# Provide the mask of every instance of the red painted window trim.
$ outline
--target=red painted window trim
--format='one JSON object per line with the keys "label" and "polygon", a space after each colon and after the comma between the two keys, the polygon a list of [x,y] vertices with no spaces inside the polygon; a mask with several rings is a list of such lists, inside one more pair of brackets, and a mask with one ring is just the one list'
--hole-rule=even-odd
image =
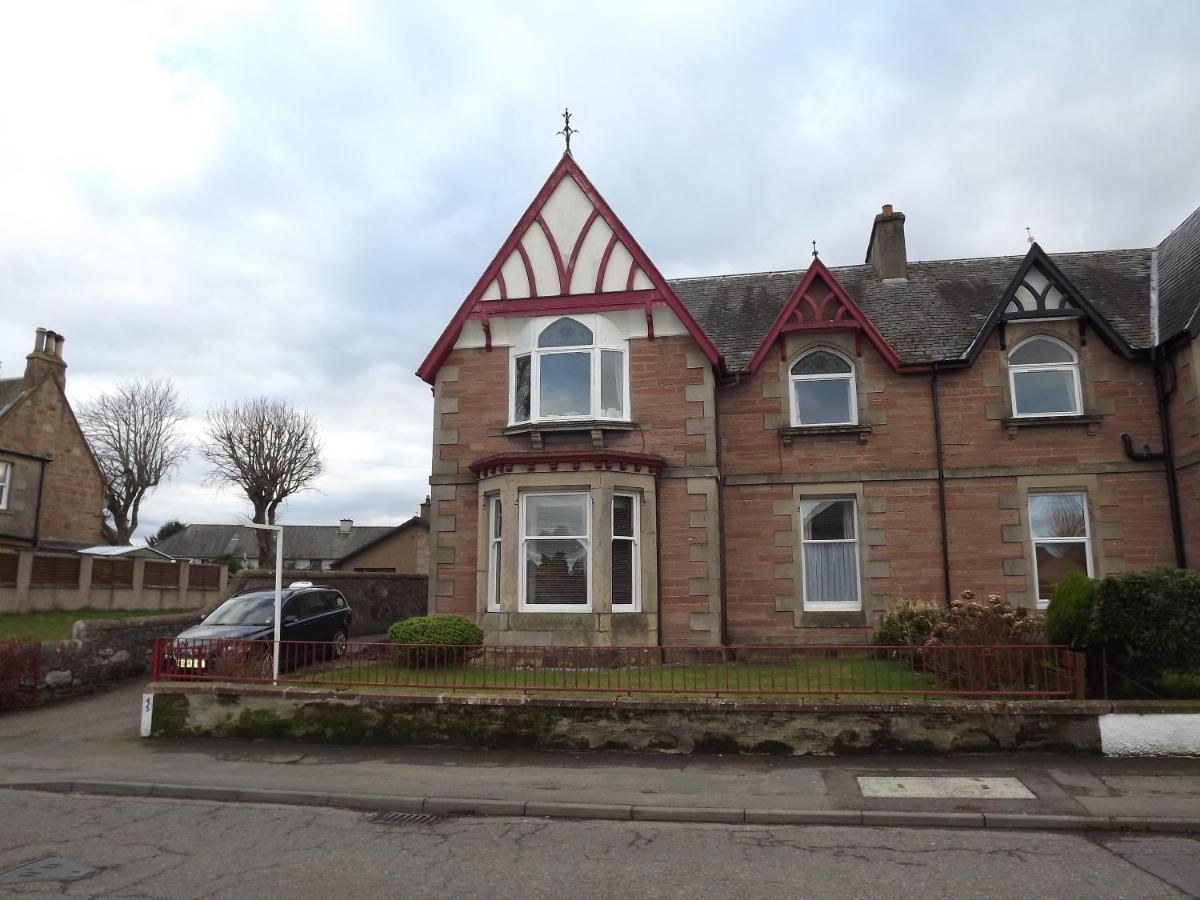
{"label": "red painted window trim", "polygon": [[514,467],[524,468],[525,472],[534,472],[538,465],[547,465],[553,472],[564,467],[576,472],[584,465],[590,465],[599,470],[645,471],[656,476],[660,474],[665,464],[664,458],[655,455],[620,451],[514,451],[494,454],[482,458],[470,464],[468,469],[479,478],[514,471]]}
{"label": "red painted window trim", "polygon": [[[804,276],[793,290],[766,336],[750,361],[748,368],[751,373],[757,371],[767,356],[771,348],[785,331],[842,328],[860,330],[894,370],[900,371],[902,366],[899,357],[878,332],[825,265],[818,259],[813,260]],[[850,321],[845,320],[789,326],[789,320],[811,287],[819,278],[850,317]],[[925,367],[904,366],[906,372],[924,371]],[[822,310],[831,299],[827,297],[821,305]]]}
{"label": "red painted window trim", "polygon": [[656,289],[645,289],[637,291],[566,295],[508,300],[492,300],[480,302],[467,318],[477,318],[484,314],[492,316],[536,316],[589,311],[598,311],[640,308],[649,303],[665,305],[665,300]]}
{"label": "red painted window trim", "polygon": [[[456,312],[417,370],[417,376],[432,384],[437,372],[453,348],[467,319],[475,312],[487,287],[514,250],[520,252],[530,284],[530,295],[536,299],[537,293],[531,265],[521,243],[522,236],[540,214],[542,207],[563,178],[571,176],[631,255],[636,264],[645,273],[665,304],[674,312],[709,361],[716,366],[721,357],[714,344],[680,300],[662,275],[591,183],[572,157],[564,155]],[[571,307],[580,312],[591,311],[583,299],[588,295],[574,295],[576,304]],[[601,270],[601,278],[608,259],[606,253]]]}

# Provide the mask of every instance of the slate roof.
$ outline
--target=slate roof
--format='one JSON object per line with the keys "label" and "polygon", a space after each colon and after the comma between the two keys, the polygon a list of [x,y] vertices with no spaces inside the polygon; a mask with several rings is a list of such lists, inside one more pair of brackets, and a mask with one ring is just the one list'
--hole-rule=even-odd
{"label": "slate roof", "polygon": [[1197,209],[1158,246],[1159,302],[1160,339],[1164,341],[1190,326],[1197,327],[1197,310],[1200,305],[1200,209]]}
{"label": "slate roof", "polygon": [[[905,364],[959,358],[966,351],[1002,295],[1025,256],[1012,256],[909,262],[907,281],[882,281],[870,264],[829,268],[831,272]],[[807,270],[797,270],[670,280],[671,287],[716,344],[730,371],[744,370],[792,292]],[[1146,348],[1151,342],[1149,295],[1151,250],[1145,249],[1050,254],[1050,258],[1133,348]],[[1192,291],[1200,281],[1200,270],[1191,279]],[[1197,218],[1196,240],[1200,249],[1200,222]]]}
{"label": "slate roof", "polygon": [[[212,559],[228,556],[239,558],[258,558],[257,531],[240,525],[212,524],[192,524],[156,545],[155,549],[176,558],[187,559],[205,558]],[[349,534],[341,534],[338,526],[285,525],[283,535],[285,558],[335,560],[356,551],[393,531],[393,526],[353,526]]]}
{"label": "slate roof", "polygon": [[12,379],[0,379],[0,415],[3,415],[7,410],[20,395],[23,383],[23,378],[16,378]]}

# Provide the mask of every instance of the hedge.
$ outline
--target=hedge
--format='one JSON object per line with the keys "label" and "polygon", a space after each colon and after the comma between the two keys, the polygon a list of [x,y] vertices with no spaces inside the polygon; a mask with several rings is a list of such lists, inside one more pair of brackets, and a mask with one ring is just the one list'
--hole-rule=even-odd
{"label": "hedge", "polygon": [[1107,576],[1096,587],[1086,639],[1087,645],[1106,649],[1109,668],[1144,689],[1152,689],[1164,679],[1192,678],[1200,669],[1200,573],[1188,570],[1154,569]]}

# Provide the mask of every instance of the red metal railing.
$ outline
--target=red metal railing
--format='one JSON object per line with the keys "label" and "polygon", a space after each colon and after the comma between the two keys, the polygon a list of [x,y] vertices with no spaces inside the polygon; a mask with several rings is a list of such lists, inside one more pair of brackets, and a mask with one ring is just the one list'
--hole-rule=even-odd
{"label": "red metal railing", "polygon": [[40,675],[41,653],[41,642],[7,639],[0,639],[0,710],[29,706],[35,705],[37,695],[37,687]]}
{"label": "red metal railing", "polygon": [[[280,683],[318,686],[418,690],[586,693],[788,696],[858,696],[1060,698],[1076,696],[1080,673],[1076,656],[1067,647],[1046,645],[913,647],[845,646],[633,647],[392,645],[285,641],[280,644]],[[156,641],[153,680],[213,681],[259,684],[272,681],[271,642],[210,639],[162,639]]]}

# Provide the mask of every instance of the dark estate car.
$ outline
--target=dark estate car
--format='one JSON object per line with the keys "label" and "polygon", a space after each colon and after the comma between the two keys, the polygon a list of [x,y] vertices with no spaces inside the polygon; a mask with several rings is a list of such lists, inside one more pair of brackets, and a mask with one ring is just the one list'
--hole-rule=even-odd
{"label": "dark estate car", "polygon": [[[168,671],[181,675],[218,675],[217,669],[230,669],[226,674],[270,674],[270,650],[273,637],[275,596],[273,590],[256,590],[232,596],[195,625],[181,632],[169,646],[164,664]],[[281,670],[295,667],[318,657],[341,658],[345,653],[353,613],[343,595],[335,589],[297,582],[283,590],[280,665]]]}

